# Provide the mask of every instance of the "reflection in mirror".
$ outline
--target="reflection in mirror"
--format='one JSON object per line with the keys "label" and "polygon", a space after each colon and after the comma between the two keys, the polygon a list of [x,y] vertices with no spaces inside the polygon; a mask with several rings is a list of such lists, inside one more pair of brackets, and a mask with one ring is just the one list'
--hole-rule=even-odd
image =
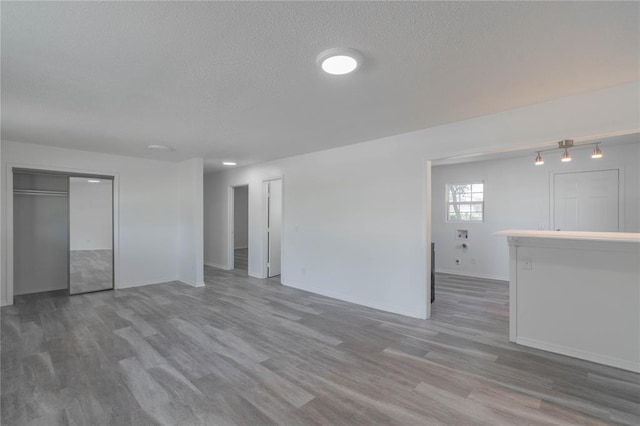
{"label": "reflection in mirror", "polygon": [[109,289],[113,289],[113,183],[112,179],[71,177],[69,183],[70,225],[70,271],[69,290],[70,294],[78,294]]}

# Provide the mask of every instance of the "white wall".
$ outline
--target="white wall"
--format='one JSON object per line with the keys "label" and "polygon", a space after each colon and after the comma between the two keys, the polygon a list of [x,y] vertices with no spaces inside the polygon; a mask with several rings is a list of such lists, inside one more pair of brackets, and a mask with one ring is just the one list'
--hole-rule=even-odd
{"label": "white wall", "polygon": [[261,277],[264,258],[264,210],[262,180],[284,175],[283,258],[282,282],[286,285],[414,317],[428,316],[427,298],[428,242],[427,217],[427,160],[482,151],[497,151],[548,144],[561,139],[584,137],[640,128],[640,84],[634,83],[600,91],[552,101],[460,122],[339,148],[212,174],[205,177],[205,262],[214,265],[227,265],[227,200],[229,187],[246,184],[250,185],[249,250],[249,275]]}
{"label": "white wall", "polygon": [[89,250],[112,249],[112,180],[102,180],[98,183],[89,183],[86,178],[71,178],[69,184],[69,222],[70,250]]}
{"label": "white wall", "polygon": [[[2,141],[2,183],[1,187],[2,215],[2,305],[7,303],[7,181],[9,165],[57,170],[85,172],[98,174],[115,175],[116,234],[117,244],[114,248],[116,259],[116,287],[121,288],[170,281],[180,279],[180,270],[185,260],[180,254],[182,247],[189,245],[191,239],[196,240],[198,235],[202,238],[202,222],[196,219],[198,205],[202,206],[202,160],[191,160],[181,163],[175,163],[65,149],[6,141]],[[181,203],[194,208],[193,230],[189,233],[181,233],[180,225],[182,218],[180,208]],[[200,172],[200,196],[198,199],[197,176]],[[196,261],[199,256],[197,240],[194,247]]]}
{"label": "white wall", "polygon": [[[569,163],[559,162],[560,152],[545,153],[545,165],[536,166],[532,163],[536,153],[532,151],[523,157],[432,167],[432,238],[436,245],[436,271],[504,280],[509,278],[508,249],[503,238],[492,236],[494,232],[507,229],[551,229],[550,216],[550,178],[553,173],[598,170],[617,168],[621,170],[624,221],[620,232],[640,232],[639,181],[640,143],[601,145],[605,155],[602,159],[594,160],[590,158],[591,147],[571,150],[573,160]],[[445,185],[449,183],[485,181],[485,223],[445,223],[446,200]],[[455,240],[456,229],[468,229],[469,237],[467,241]],[[463,242],[467,243],[468,249],[461,248]],[[455,259],[460,259],[461,263],[456,266]]]}
{"label": "white wall", "polygon": [[244,249],[248,248],[248,186],[242,186],[234,189],[234,249]]}
{"label": "white wall", "polygon": [[179,195],[179,239],[180,243],[178,255],[179,279],[188,284],[198,287],[204,286],[203,251],[203,241],[204,237],[203,226],[203,160],[198,158],[184,161],[178,164],[178,181],[181,188]]}

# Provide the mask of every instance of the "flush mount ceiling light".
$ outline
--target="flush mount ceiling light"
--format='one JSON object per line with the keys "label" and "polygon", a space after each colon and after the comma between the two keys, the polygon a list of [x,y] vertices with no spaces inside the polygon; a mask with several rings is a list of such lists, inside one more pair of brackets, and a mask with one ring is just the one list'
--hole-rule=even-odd
{"label": "flush mount ceiling light", "polygon": [[569,139],[558,141],[558,148],[552,148],[536,151],[536,157],[534,163],[537,166],[545,164],[543,158],[542,160],[541,152],[544,152],[558,150],[564,150],[564,151],[561,157],[561,162],[570,162],[572,159],[571,155],[569,152],[569,148],[576,148],[585,146],[596,145],[591,155],[591,158],[596,159],[602,158],[603,155],[601,150],[599,147],[600,142],[594,142],[584,143],[579,145],[575,145],[573,140]]}
{"label": "flush mount ceiling light", "polygon": [[325,73],[336,75],[341,75],[348,74],[355,71],[359,66],[362,61],[362,56],[356,50],[347,48],[332,48],[321,53],[317,58],[317,62]]}
{"label": "flush mount ceiling light", "polygon": [[222,162],[223,165],[228,166],[234,166],[238,164],[236,162],[232,162],[226,161],[227,162]]}
{"label": "flush mount ceiling light", "polygon": [[87,182],[90,183],[100,183],[101,181],[97,179],[88,179]]}
{"label": "flush mount ceiling light", "polygon": [[173,151],[173,148],[163,145],[158,145],[154,144],[152,145],[148,145],[148,147],[147,148],[151,150],[166,151]]}

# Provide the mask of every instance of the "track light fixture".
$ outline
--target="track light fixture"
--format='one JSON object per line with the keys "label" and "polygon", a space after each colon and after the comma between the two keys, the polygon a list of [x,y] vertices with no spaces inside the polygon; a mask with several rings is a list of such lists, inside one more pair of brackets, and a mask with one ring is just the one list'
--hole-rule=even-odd
{"label": "track light fixture", "polygon": [[543,152],[558,150],[562,150],[564,151],[561,157],[561,162],[570,162],[572,159],[569,149],[570,148],[586,146],[595,145],[595,147],[591,154],[591,158],[596,159],[602,158],[603,154],[599,146],[601,142],[594,142],[584,143],[579,145],[575,145],[573,140],[569,139],[558,141],[558,148],[550,148],[536,151],[536,157],[534,163],[536,166],[543,165],[544,161],[541,155],[542,151]]}
{"label": "track light fixture", "polygon": [[537,156],[534,163],[536,165],[543,165],[544,163],[544,161],[540,153],[541,152],[537,152]]}
{"label": "track light fixture", "polygon": [[597,159],[602,158],[603,155],[601,150],[599,147],[599,143],[597,143],[596,146],[593,151],[591,157],[593,159]]}

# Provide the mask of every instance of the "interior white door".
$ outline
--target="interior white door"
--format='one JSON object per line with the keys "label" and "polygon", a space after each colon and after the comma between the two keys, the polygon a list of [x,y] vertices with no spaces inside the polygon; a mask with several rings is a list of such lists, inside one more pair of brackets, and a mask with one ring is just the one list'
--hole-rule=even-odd
{"label": "interior white door", "polygon": [[273,277],[281,274],[281,243],[282,221],[282,180],[279,179],[267,182],[268,210],[267,226],[268,244],[268,277]]}
{"label": "interior white door", "polygon": [[554,229],[565,231],[588,231],[615,232],[619,231],[619,169],[555,174],[553,182],[554,196]]}

